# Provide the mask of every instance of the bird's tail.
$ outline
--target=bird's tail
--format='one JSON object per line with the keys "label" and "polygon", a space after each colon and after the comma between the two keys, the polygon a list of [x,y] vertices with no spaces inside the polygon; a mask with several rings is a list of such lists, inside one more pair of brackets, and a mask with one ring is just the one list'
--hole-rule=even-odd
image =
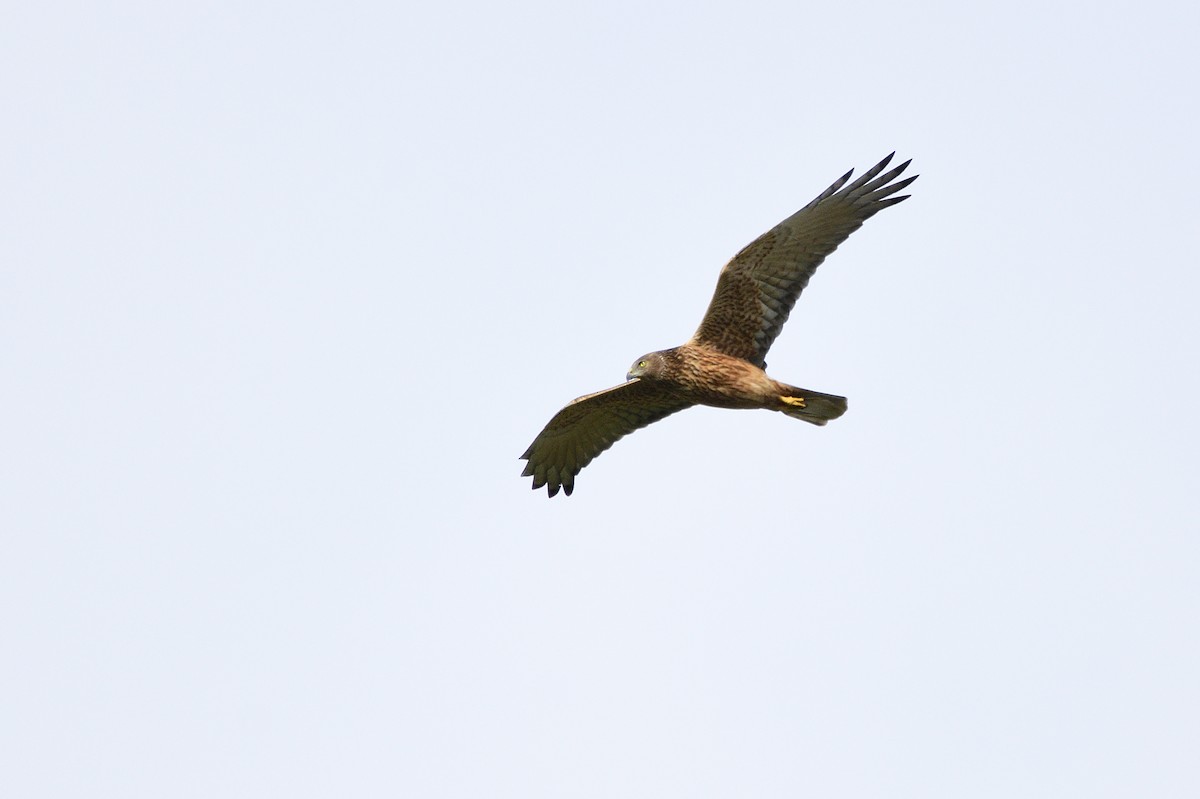
{"label": "bird's tail", "polygon": [[815,425],[824,425],[830,420],[838,418],[847,411],[847,398],[780,384],[785,391],[779,398],[780,405],[778,409],[787,415]]}

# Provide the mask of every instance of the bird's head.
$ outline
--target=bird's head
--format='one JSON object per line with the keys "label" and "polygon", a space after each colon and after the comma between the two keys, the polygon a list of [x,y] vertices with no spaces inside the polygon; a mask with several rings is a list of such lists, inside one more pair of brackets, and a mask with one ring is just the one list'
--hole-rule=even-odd
{"label": "bird's head", "polygon": [[663,363],[663,357],[661,352],[654,352],[639,357],[633,364],[627,374],[627,380],[638,378],[653,378],[658,376],[662,373]]}

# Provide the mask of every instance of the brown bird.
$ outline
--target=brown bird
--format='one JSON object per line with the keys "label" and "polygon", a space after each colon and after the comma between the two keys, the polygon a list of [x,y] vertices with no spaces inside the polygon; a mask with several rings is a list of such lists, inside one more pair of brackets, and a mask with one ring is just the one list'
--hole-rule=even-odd
{"label": "brown bird", "polygon": [[545,485],[551,498],[562,488],[570,496],[576,474],[622,436],[696,404],[738,409],[766,408],[820,426],[846,412],[847,399],[778,382],[766,374],[765,356],[814,271],[847,237],[878,211],[909,198],[892,196],[916,180],[916,175],[893,183],[909,164],[909,160],[881,175],[894,156],[894,152],[853,182],[846,185],[854,170],[847,172],[814,200],[745,247],[721,271],[714,296],[696,334],[683,345],[641,356],[635,361],[621,385],[575,399],[554,416],[521,457],[528,461],[522,476],[532,476],[535,490]]}

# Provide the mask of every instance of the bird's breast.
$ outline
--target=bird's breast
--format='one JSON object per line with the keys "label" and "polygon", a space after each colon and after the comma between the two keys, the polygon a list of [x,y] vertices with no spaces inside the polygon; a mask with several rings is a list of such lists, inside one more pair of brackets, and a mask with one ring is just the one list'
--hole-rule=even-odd
{"label": "bird's breast", "polygon": [[774,382],[763,370],[744,360],[702,348],[682,348],[676,380],[684,392],[694,401],[701,404],[725,408],[758,408],[774,396]]}

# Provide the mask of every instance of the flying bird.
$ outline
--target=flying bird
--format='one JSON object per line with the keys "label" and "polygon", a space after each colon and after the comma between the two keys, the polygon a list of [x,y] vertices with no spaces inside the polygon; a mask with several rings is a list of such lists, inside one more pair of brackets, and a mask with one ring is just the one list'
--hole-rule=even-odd
{"label": "flying bird", "polygon": [[909,195],[893,196],[916,179],[916,175],[897,181],[911,160],[884,173],[895,153],[891,154],[852,183],[850,170],[806,206],[749,244],[722,268],[713,297],[696,333],[684,345],[643,355],[633,363],[623,384],[575,399],[555,415],[520,458],[528,461],[522,476],[532,476],[534,490],[546,485],[550,498],[562,490],[570,496],[576,475],[604,450],[629,433],[694,405],[739,409],[768,409],[819,426],[839,417],[847,410],[847,399],[778,382],[767,375],[765,357],[814,271],[863,222],[884,208],[907,199]]}

